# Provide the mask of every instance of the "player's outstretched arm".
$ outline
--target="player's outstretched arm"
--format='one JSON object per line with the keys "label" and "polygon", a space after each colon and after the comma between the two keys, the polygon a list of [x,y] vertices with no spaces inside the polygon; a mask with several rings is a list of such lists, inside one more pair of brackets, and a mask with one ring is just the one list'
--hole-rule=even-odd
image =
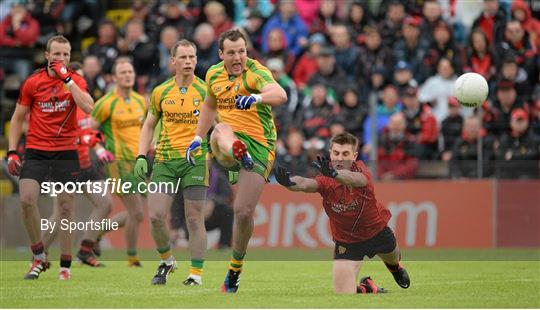
{"label": "player's outstretched arm", "polygon": [[366,177],[363,173],[359,172],[356,172],[348,170],[336,170],[337,172],[336,181],[344,185],[346,185],[354,187],[363,187],[367,185],[368,181]]}
{"label": "player's outstretched arm", "polygon": [[292,191],[300,191],[308,193],[313,193],[317,191],[317,183],[315,180],[298,176],[291,177],[291,173],[282,167],[278,167],[278,168],[274,170],[275,177],[277,182],[281,185]]}

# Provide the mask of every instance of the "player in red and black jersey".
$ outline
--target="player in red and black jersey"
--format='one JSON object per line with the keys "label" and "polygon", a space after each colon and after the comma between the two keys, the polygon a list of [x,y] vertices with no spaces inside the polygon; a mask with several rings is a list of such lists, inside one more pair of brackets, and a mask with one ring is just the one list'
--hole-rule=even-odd
{"label": "player in red and black jersey", "polygon": [[332,235],[335,243],[334,255],[333,278],[334,288],[337,293],[380,293],[385,291],[377,286],[369,277],[362,278],[359,286],[355,282],[365,255],[371,258],[377,255],[382,259],[398,284],[403,288],[408,288],[410,284],[409,276],[400,262],[400,251],[393,232],[387,225],[392,213],[376,200],[370,172],[362,161],[356,161],[358,142],[357,138],[347,132],[334,136],[331,140],[330,159],[320,158],[313,164],[322,174],[313,179],[296,176],[291,177],[290,172],[282,168],[278,168],[275,172],[278,183],[293,191],[300,191],[310,193],[318,192],[323,198],[323,206],[329,218]]}
{"label": "player in red and black jersey", "polygon": [[[31,243],[31,247],[34,257],[32,265],[24,279],[37,279],[41,273],[50,266],[44,251],[40,228],[40,213],[37,206],[37,202],[40,192],[40,184],[45,181],[66,182],[76,181],[79,171],[79,162],[76,149],[77,129],[76,108],[79,107],[87,113],[92,112],[93,100],[88,93],[85,80],[79,75],[68,68],[71,49],[69,41],[64,36],[54,36],[47,41],[45,56],[48,62],[47,67],[36,71],[23,84],[11,123],[9,135],[8,169],[10,174],[20,177],[19,184],[23,221]],[[70,279],[71,253],[72,238],[68,230],[60,230],[61,257],[60,262],[60,280]],[[61,193],[57,196],[61,219],[72,220],[74,200],[73,194]],[[26,113],[30,113],[23,163],[15,151],[21,136],[23,123]]]}

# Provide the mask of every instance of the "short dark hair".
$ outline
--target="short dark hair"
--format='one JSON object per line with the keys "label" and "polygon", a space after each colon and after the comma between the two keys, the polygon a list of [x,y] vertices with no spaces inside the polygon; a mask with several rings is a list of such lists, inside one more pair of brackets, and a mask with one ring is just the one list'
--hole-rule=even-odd
{"label": "short dark hair", "polygon": [[112,66],[111,72],[114,76],[116,72],[116,67],[120,64],[124,63],[128,63],[134,66],[132,61],[131,57],[127,56],[119,56],[115,61]]}
{"label": "short dark hair", "polygon": [[176,56],[177,48],[180,46],[188,47],[191,46],[197,51],[197,49],[196,45],[192,42],[186,39],[181,39],[181,40],[175,43],[171,49],[170,52],[171,57],[175,57]]}
{"label": "short dark hair", "polygon": [[347,132],[343,132],[332,137],[330,141],[330,144],[331,148],[334,143],[342,145],[351,145],[353,146],[353,150],[356,151],[358,147],[359,142],[357,137],[356,137],[352,134]]}
{"label": "short dark hair", "polygon": [[48,40],[46,44],[46,51],[49,52],[50,52],[50,48],[53,42],[56,42],[66,44],[70,44],[69,40],[65,37],[62,35],[56,35],[48,39]]}
{"label": "short dark hair", "polygon": [[226,39],[227,39],[234,42],[240,39],[243,39],[247,46],[247,41],[243,33],[238,29],[232,29],[222,33],[219,38],[219,48],[222,52],[223,50],[223,44]]}

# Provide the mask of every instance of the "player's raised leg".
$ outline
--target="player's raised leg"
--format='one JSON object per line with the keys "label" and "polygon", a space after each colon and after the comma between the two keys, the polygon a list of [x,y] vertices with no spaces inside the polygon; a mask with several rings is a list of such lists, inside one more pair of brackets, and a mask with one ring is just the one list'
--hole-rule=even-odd
{"label": "player's raised leg", "polygon": [[19,183],[20,189],[20,197],[23,222],[25,226],[30,242],[33,255],[33,261],[30,269],[25,276],[25,279],[37,279],[41,273],[49,268],[49,263],[45,253],[43,244],[41,239],[40,222],[40,216],[37,204],[39,193],[39,186],[38,182],[32,179],[20,179]]}
{"label": "player's raised leg", "polygon": [[217,123],[212,132],[211,139],[211,148],[215,158],[217,159],[219,163],[225,167],[233,167],[238,161],[246,169],[251,170],[253,167],[253,161],[248,151],[245,143],[238,139],[230,125],[223,123]]}
{"label": "player's raised leg", "polygon": [[156,244],[156,248],[160,256],[160,263],[157,271],[152,280],[152,284],[157,285],[162,284],[166,284],[167,279],[169,274],[173,272],[176,268],[176,262],[171,250],[169,241],[170,241],[169,231],[166,223],[168,211],[173,201],[173,197],[171,195],[163,193],[150,193],[148,199],[148,208],[151,225],[151,230],[152,236]]}

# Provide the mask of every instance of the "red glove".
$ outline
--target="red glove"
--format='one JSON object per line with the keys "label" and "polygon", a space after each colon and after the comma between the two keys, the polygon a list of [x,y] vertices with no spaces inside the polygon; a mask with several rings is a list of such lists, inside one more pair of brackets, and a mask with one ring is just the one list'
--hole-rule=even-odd
{"label": "red glove", "polygon": [[53,70],[58,77],[60,79],[65,83],[67,83],[71,81],[71,73],[64,64],[60,61],[53,61],[49,63],[49,69]]}
{"label": "red glove", "polygon": [[8,171],[10,175],[15,176],[19,176],[21,167],[22,165],[20,158],[17,153],[17,152],[12,150],[7,153],[8,167]]}
{"label": "red glove", "polygon": [[103,143],[104,141],[103,137],[101,133],[101,132],[95,130],[91,130],[82,134],[79,138],[79,144],[91,147],[93,147],[98,143]]}
{"label": "red glove", "polygon": [[115,158],[113,154],[107,150],[103,148],[100,149],[95,152],[100,162],[104,164],[109,163],[115,160]]}

